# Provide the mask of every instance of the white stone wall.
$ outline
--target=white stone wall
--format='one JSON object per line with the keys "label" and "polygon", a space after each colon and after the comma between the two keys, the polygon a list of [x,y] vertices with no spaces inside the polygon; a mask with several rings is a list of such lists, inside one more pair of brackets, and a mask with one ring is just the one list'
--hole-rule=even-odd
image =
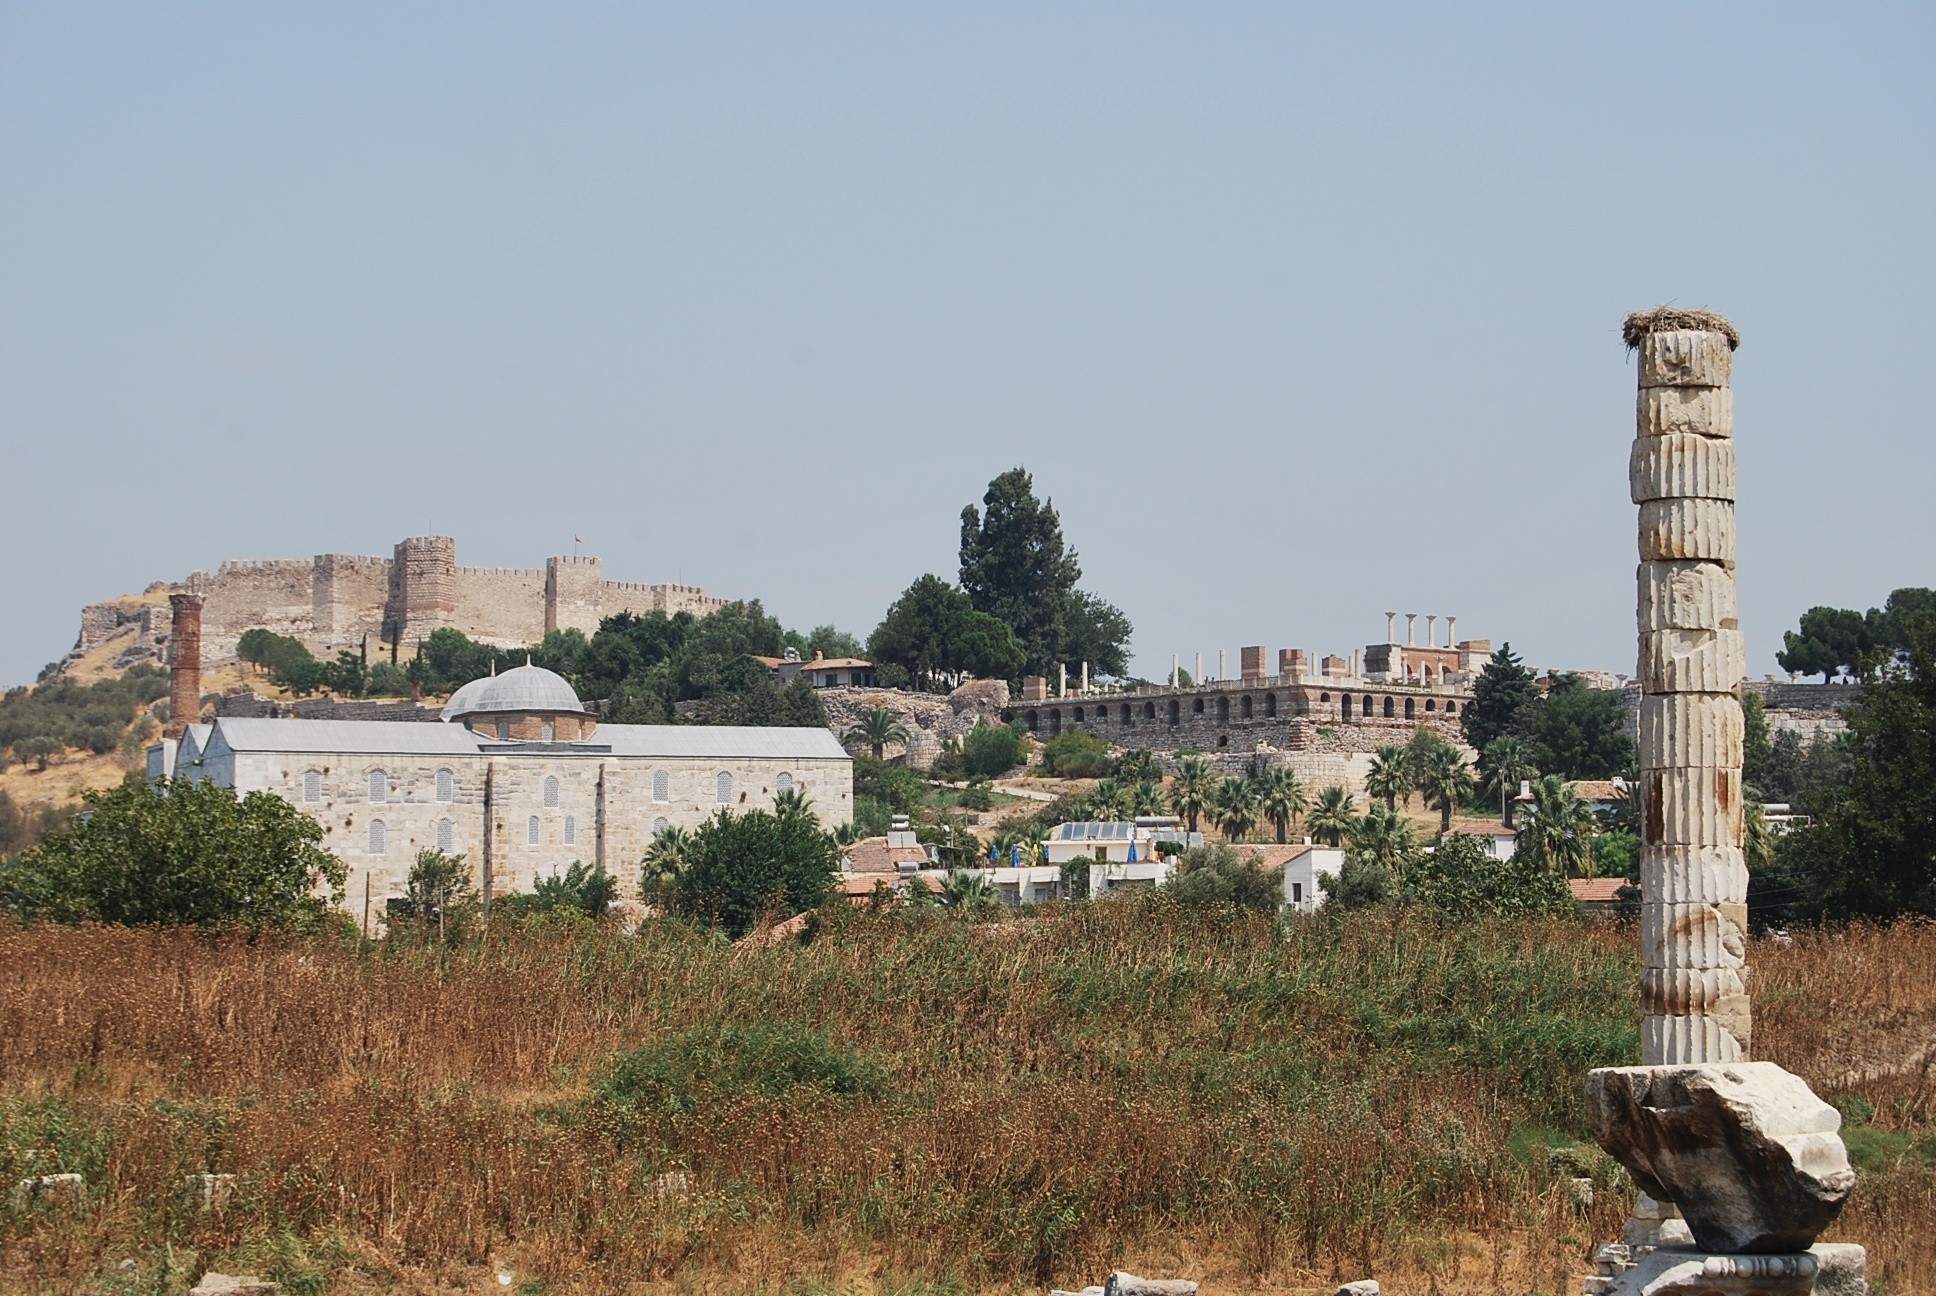
{"label": "white stone wall", "polygon": [[[349,866],[345,907],[359,919],[367,889],[373,918],[380,918],[386,896],[401,894],[417,851],[438,846],[438,821],[451,820],[451,850],[470,859],[476,884],[483,888],[486,779],[489,775],[492,809],[492,893],[529,892],[540,878],[561,875],[574,861],[599,861],[600,779],[604,784],[603,864],[621,881],[621,896],[635,899],[640,861],[659,821],[693,831],[720,809],[716,780],[722,771],[733,776],[731,810],[772,809],[784,773],[810,798],[822,824],[831,830],[852,820],[851,764],[843,760],[660,760],[595,753],[542,753],[436,757],[350,754],[246,753],[216,759],[203,767],[202,775],[241,791],[272,791],[313,817],[324,827],[324,846]],[[437,771],[451,770],[454,796],[448,801],[437,800]],[[305,800],[305,774],[312,769],[320,774],[321,796],[315,803]],[[386,798],[380,803],[370,800],[370,774],[384,770]],[[370,823],[380,819],[385,827],[382,852],[371,851]],[[654,800],[654,774],[668,773],[668,799]],[[558,779],[557,805],[545,805],[546,778]],[[538,843],[530,842],[530,820],[538,820]],[[575,840],[566,840],[567,818],[575,829]]]}

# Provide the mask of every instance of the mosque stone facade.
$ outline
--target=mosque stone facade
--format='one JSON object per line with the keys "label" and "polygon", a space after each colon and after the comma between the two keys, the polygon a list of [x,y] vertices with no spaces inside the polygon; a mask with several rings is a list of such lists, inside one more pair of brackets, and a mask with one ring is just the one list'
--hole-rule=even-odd
{"label": "mosque stone facade", "polygon": [[802,792],[825,828],[852,821],[852,759],[826,728],[603,725],[587,715],[564,678],[530,665],[468,685],[446,705],[441,723],[310,720],[221,716],[149,751],[149,777],[208,779],[241,792],[266,791],[287,800],[323,825],[325,846],[350,868],[344,907],[379,922],[388,898],[402,893],[417,852],[430,847],[466,857],[479,890],[497,896],[524,891],[580,862],[601,864],[619,879],[623,897],[636,896],[642,857],[659,828],[695,829],[720,810],[772,809],[783,790]]}

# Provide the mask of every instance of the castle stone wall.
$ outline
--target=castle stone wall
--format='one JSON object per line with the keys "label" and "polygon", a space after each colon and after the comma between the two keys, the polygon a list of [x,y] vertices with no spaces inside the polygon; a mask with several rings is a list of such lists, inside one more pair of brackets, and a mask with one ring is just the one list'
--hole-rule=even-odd
{"label": "castle stone wall", "polygon": [[233,658],[240,635],[250,628],[260,627],[309,642],[317,641],[314,622],[314,560],[225,561],[214,574],[198,573],[187,584],[205,596],[202,649],[205,661]]}
{"label": "castle stone wall", "polygon": [[383,639],[385,613],[391,582],[392,561],[372,556],[329,554],[317,556],[313,561],[312,582],[312,649],[325,657],[340,649],[358,649],[366,637],[373,642]]}
{"label": "castle stone wall", "polygon": [[127,640],[128,651],[152,655],[155,637],[169,634],[168,609],[157,605],[160,594],[193,590],[204,596],[203,652],[211,663],[233,658],[241,634],[258,627],[299,639],[321,658],[343,651],[394,643],[402,657],[437,629],[448,625],[479,641],[509,648],[538,642],[549,628],[575,628],[591,635],[603,618],[625,611],[707,614],[725,603],[696,586],[606,581],[600,558],[574,555],[550,558],[543,569],[458,567],[454,539],[432,536],[403,539],[389,557],[325,554],[305,559],[224,562],[215,572],[197,572],[181,583],[158,583],[142,596],[105,600],[83,608],[79,636],[69,661],[113,641]]}
{"label": "castle stone wall", "polygon": [[541,641],[545,630],[545,571],[538,569],[458,567],[455,572],[455,607],[449,624],[476,640],[508,648]]}

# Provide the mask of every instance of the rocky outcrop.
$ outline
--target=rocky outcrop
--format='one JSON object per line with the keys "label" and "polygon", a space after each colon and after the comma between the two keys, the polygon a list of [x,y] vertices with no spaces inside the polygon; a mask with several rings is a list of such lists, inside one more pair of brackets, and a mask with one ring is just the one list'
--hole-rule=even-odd
{"label": "rocky outcrop", "polygon": [[1008,689],[1003,681],[970,681],[946,696],[893,689],[843,687],[820,690],[817,694],[828,712],[829,728],[841,739],[877,706],[887,709],[910,735],[909,744],[889,747],[884,754],[890,758],[905,756],[909,765],[923,770],[932,766],[946,740],[962,738],[980,723],[999,724]]}
{"label": "rocky outcrop", "polygon": [[1757,1254],[1805,1251],[1840,1211],[1856,1180],[1838,1131],[1841,1117],[1799,1078],[1770,1062],[1599,1069],[1588,1075],[1588,1117],[1596,1140],[1628,1169],[1645,1194],[1678,1205],[1697,1247],[1712,1252]]}

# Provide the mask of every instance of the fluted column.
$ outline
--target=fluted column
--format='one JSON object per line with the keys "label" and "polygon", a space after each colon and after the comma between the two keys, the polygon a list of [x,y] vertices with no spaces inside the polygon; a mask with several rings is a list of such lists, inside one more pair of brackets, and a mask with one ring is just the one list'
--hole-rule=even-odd
{"label": "fluted column", "polygon": [[1736,602],[1735,487],[1731,360],[1739,335],[1719,314],[1661,309],[1628,317],[1624,336],[1639,358],[1637,429],[1630,460],[1631,499],[1639,506],[1638,667],[1643,693],[1639,723],[1642,819],[1643,1060],[1649,1065],[1734,1061],[1748,1057],[1751,1012],[1744,984],[1747,874],[1742,848],[1743,718],[1737,692],[1746,661]]}

